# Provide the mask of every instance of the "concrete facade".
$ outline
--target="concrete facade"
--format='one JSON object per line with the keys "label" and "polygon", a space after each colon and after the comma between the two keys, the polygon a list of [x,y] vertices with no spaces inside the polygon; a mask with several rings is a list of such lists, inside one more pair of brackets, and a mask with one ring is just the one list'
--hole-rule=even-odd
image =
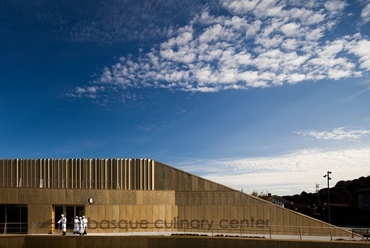
{"label": "concrete facade", "polygon": [[[148,232],[193,232],[216,233],[261,234],[324,236],[350,236],[347,231],[241,192],[185,172],[150,159],[40,159],[28,160],[16,159],[14,160],[0,160],[0,206],[25,206],[27,210],[27,228],[29,234],[51,234],[59,231],[55,224],[58,220],[60,212],[83,214],[87,216],[89,221],[88,232],[93,233]],[[87,202],[89,198],[93,199],[92,203]]]}

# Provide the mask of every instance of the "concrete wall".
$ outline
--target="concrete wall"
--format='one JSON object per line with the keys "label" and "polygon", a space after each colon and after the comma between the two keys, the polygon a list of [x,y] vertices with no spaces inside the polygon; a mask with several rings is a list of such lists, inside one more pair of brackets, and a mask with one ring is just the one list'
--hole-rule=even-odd
{"label": "concrete wall", "polygon": [[204,179],[186,172],[177,169],[156,161],[155,164],[155,188],[158,190],[164,190],[187,191],[229,191],[230,188],[212,181]]}
{"label": "concrete wall", "polygon": [[[141,191],[103,190],[82,190],[26,188],[0,188],[1,204],[28,204],[29,233],[34,234],[55,233],[52,223],[56,223],[53,213],[53,205],[72,205],[85,206],[85,214],[89,220],[89,232],[98,233],[165,231],[174,232],[178,231],[216,233],[271,234],[290,235],[299,235],[342,236],[346,237],[350,236],[346,231],[328,224],[259,199],[250,196],[238,191],[177,191]],[[89,196],[95,200],[93,204],[86,203]]]}
{"label": "concrete wall", "polygon": [[[28,204],[28,219],[29,233],[34,234],[38,234],[55,233],[51,224],[59,221],[54,219],[53,210],[53,205],[81,206],[85,206],[85,214],[89,221],[90,232],[98,233],[103,232],[107,232],[158,231],[158,228],[153,228],[152,224],[157,220],[170,220],[178,216],[178,208],[175,202],[175,191],[141,191],[137,190],[133,191],[111,190],[81,190],[59,189],[21,188],[0,188],[0,204]],[[94,199],[94,204],[88,204],[87,199],[90,197]],[[136,226],[136,222],[139,222],[140,226]]]}
{"label": "concrete wall", "polygon": [[208,220],[204,223],[206,227],[212,222],[212,229],[224,233],[226,232],[233,233],[267,234],[290,235],[317,236],[348,236],[348,232],[334,226],[291,210],[283,208],[279,206],[237,191],[201,192],[186,192],[176,192],[176,204],[178,208],[179,219],[195,220],[194,227],[197,220]]}

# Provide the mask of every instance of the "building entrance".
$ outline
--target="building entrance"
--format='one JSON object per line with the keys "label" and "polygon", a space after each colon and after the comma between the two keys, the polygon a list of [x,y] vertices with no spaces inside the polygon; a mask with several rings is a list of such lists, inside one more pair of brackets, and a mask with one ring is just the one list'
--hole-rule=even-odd
{"label": "building entrance", "polygon": [[54,229],[56,230],[61,229],[61,225],[57,222],[61,219],[61,214],[64,214],[67,219],[67,229],[73,229],[74,223],[74,218],[77,216],[83,216],[85,213],[85,207],[83,206],[67,206],[55,205],[54,207],[53,205],[54,221]]}

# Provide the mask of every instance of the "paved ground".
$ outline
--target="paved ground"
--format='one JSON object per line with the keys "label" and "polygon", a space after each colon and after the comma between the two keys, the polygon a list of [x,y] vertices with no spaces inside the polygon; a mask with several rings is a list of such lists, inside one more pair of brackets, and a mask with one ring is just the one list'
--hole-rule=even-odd
{"label": "paved ground", "polygon": [[[274,239],[297,240],[318,240],[323,241],[338,240],[359,241],[363,239],[360,237],[352,237],[352,235],[348,235],[348,237],[338,237],[332,236],[334,237],[326,236],[310,236],[288,235],[272,235],[260,234],[242,235],[242,236],[235,234],[222,234],[223,236],[236,237],[247,237],[254,238],[252,237],[259,238]],[[118,233],[89,233],[88,236],[169,236],[174,234],[179,235],[199,235],[216,236],[221,234],[203,233],[186,233],[176,232],[178,233],[170,232],[122,232]],[[80,236],[72,233],[67,233],[67,236]],[[56,233],[55,235],[61,235],[61,233]]]}

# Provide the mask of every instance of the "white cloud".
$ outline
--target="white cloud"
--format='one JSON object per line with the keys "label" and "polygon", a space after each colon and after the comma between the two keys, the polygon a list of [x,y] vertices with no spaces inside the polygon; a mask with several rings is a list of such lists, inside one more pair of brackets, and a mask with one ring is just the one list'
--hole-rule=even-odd
{"label": "white cloud", "polygon": [[370,70],[370,42],[369,40],[365,40],[361,39],[360,40],[356,40],[351,42],[348,46],[349,51],[357,56],[358,56],[360,63],[360,68],[367,70]]}
{"label": "white cloud", "polygon": [[304,74],[300,74],[296,73],[294,74],[290,74],[288,78],[290,79],[288,80],[290,83],[294,83],[303,81],[304,80],[306,76]]}
{"label": "white cloud", "polygon": [[346,2],[343,0],[329,0],[331,1],[327,1],[324,5],[325,7],[329,12],[334,14],[334,13],[343,11],[346,6]]}
{"label": "white cloud", "polygon": [[255,20],[252,24],[248,26],[246,33],[246,37],[249,38],[253,38],[260,30],[262,25],[262,21],[258,20]]}
{"label": "white cloud", "polygon": [[232,11],[236,13],[243,13],[251,11],[253,11],[259,3],[259,0],[243,1],[242,1],[227,0],[222,2],[223,6]]}
{"label": "white cloud", "polygon": [[351,129],[343,127],[338,127],[340,128],[336,128],[331,131],[298,131],[295,133],[305,136],[312,137],[316,139],[329,140],[357,140],[365,137],[370,136],[370,130],[366,129],[351,130]]}
{"label": "white cloud", "polygon": [[361,147],[363,148],[335,150],[312,149],[302,150],[274,157],[265,157],[234,159],[229,159],[213,161],[196,161],[181,165],[179,168],[201,176],[236,189],[242,189],[249,194],[255,190],[258,192],[269,192],[273,194],[284,195],[300,194],[303,191],[310,192],[314,192],[316,183],[321,185],[321,187],[326,187],[326,179],[323,177],[328,169],[332,174],[331,187],[341,180],[350,180],[358,178],[362,176],[370,176],[370,169],[367,162],[370,161],[370,147]]}
{"label": "white cloud", "polygon": [[193,38],[193,31],[192,27],[188,26],[185,26],[179,30],[179,36],[171,38],[168,41],[161,44],[161,47],[165,49],[166,48],[174,48],[174,47],[187,45]]}
{"label": "white cloud", "polygon": [[304,8],[299,8],[295,7],[287,11],[287,15],[288,15],[293,19],[297,19],[304,23],[304,25],[315,25],[320,23],[324,21],[325,20],[325,16],[323,13],[319,12],[314,12],[313,10]]}
{"label": "white cloud", "polygon": [[368,3],[368,5],[367,3],[363,9],[362,8],[361,18],[363,18],[363,20],[365,23],[370,21],[370,3]]}
{"label": "white cloud", "polygon": [[370,70],[370,40],[358,34],[352,34],[328,39],[324,38],[339,21],[346,6],[345,2],[340,0],[324,1],[309,1],[304,4],[282,0],[258,1],[244,1],[228,0],[222,2],[222,6],[230,13],[222,15],[211,15],[208,10],[193,18],[188,24],[173,31],[167,41],[152,47],[148,53],[143,52],[136,58],[132,56],[122,56],[120,61],[110,67],[106,67],[100,77],[96,78],[92,84],[96,86],[112,87],[118,90],[122,89],[150,87],[155,88],[169,88],[184,91],[215,92],[230,89],[246,89],[250,87],[269,87],[288,83],[293,84],[309,80],[340,79],[359,76]]}
{"label": "white cloud", "polygon": [[185,50],[175,51],[171,49],[167,49],[165,50],[161,50],[160,55],[164,58],[172,61],[186,63],[190,63],[194,61],[195,57],[194,53],[193,53],[189,50]]}
{"label": "white cloud", "polygon": [[83,98],[81,97],[92,98],[92,99],[96,98],[98,93],[105,90],[106,89],[102,86],[89,86],[85,87],[77,87],[75,91],[67,93],[68,98],[69,97],[76,98]]}
{"label": "white cloud", "polygon": [[296,23],[290,23],[283,25],[281,28],[282,32],[288,37],[291,37],[299,35],[300,30],[298,29],[300,29],[300,25]]}

